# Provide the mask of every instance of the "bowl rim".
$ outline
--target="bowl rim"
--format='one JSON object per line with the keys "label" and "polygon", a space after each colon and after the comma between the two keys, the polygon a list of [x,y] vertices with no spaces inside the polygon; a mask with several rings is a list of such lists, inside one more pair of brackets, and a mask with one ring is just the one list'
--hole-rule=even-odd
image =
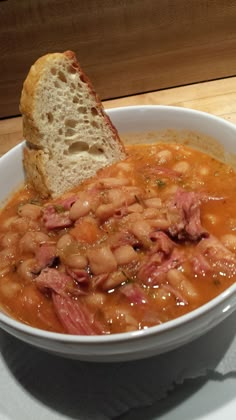
{"label": "bowl rim", "polygon": [[[230,310],[231,306],[227,299],[229,298],[236,294],[236,282],[220,294],[206,303],[190,312],[164,323],[153,326],[146,329],[128,332],[118,333],[103,335],[76,335],[53,332],[33,327],[17,320],[0,310],[0,323],[22,333],[43,339],[52,340],[63,343],[84,344],[93,344],[102,345],[120,343],[139,338],[148,336],[161,335],[166,332],[188,324],[194,320],[204,316],[213,309],[222,306],[226,299],[228,304],[220,311],[225,312]],[[220,117],[206,112],[184,107],[164,105],[135,105],[131,106],[124,106],[105,109],[106,113],[111,117],[118,112],[141,111],[155,110],[187,114],[204,118],[221,124],[233,129],[236,133],[236,125]],[[16,152],[17,149],[21,149],[24,144],[24,140],[11,149],[0,158],[0,162]]]}
{"label": "bowl rim", "polygon": [[116,107],[109,108],[105,108],[105,112],[111,116],[115,113],[120,112],[134,111],[143,110],[147,111],[156,109],[157,110],[171,112],[179,113],[183,113],[190,115],[197,116],[214,121],[221,124],[229,127],[236,131],[236,124],[227,120],[220,116],[212,114],[208,112],[192,108],[188,108],[183,106],[168,105],[156,104],[149,105],[145,104],[143,105],[131,105]]}

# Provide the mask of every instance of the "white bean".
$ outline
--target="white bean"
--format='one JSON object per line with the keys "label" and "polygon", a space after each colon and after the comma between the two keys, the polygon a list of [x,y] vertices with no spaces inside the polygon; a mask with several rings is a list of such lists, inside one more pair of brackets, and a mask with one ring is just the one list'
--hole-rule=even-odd
{"label": "white bean", "polygon": [[64,250],[74,243],[76,242],[70,234],[64,234],[58,239],[57,244],[57,249],[58,249],[63,252]]}
{"label": "white bean", "polygon": [[39,268],[37,264],[37,261],[33,258],[29,259],[28,259],[20,263],[20,264],[17,269],[17,273],[26,281],[31,280],[35,277],[35,272],[36,274]]}
{"label": "white bean", "polygon": [[78,269],[82,269],[86,267],[88,263],[88,258],[87,260],[86,256],[77,254],[72,254],[65,257],[63,262],[67,265],[72,268]]}
{"label": "white bean", "polygon": [[226,234],[221,237],[221,240],[224,246],[228,248],[230,251],[235,252],[236,250],[236,235],[232,234]]}
{"label": "white bean", "polygon": [[146,207],[151,208],[157,208],[157,209],[161,208],[162,204],[162,200],[158,197],[154,197],[152,198],[151,198],[144,200],[144,202],[146,206]]}
{"label": "white bean", "polygon": [[128,264],[138,259],[138,255],[131,245],[122,245],[114,250],[113,253],[117,262],[118,265]]}
{"label": "white bean", "polygon": [[126,279],[126,278],[125,274],[120,271],[116,271],[112,273],[111,273],[107,279],[101,285],[103,290],[107,291],[115,288],[123,283]]}
{"label": "white bean", "polygon": [[116,209],[114,205],[110,203],[106,204],[102,204],[97,208],[95,213],[96,217],[98,217],[101,221],[105,221],[106,220],[112,216],[114,215]]}
{"label": "white bean", "polygon": [[130,183],[129,179],[125,178],[108,177],[106,178],[101,178],[97,181],[98,185],[102,186],[104,188],[112,188],[129,185]]}
{"label": "white bean", "polygon": [[81,217],[85,216],[90,212],[92,204],[91,203],[91,199],[86,195],[87,196],[84,195],[75,202],[70,209],[69,214],[70,219],[74,221],[80,218]]}
{"label": "white bean", "polygon": [[2,275],[2,276],[6,274],[10,271],[11,271],[12,266],[15,262],[15,249],[10,247],[8,248],[3,249],[5,250],[0,251],[0,275]]}
{"label": "white bean", "polygon": [[173,157],[172,152],[170,150],[166,149],[164,149],[157,153],[157,156],[159,164],[164,164],[171,161]]}
{"label": "white bean", "polygon": [[5,298],[12,298],[14,297],[20,292],[21,288],[20,284],[9,280],[5,282],[1,281],[0,284],[0,288],[1,294],[3,294]]}
{"label": "white bean", "polygon": [[16,245],[18,243],[20,236],[18,233],[14,232],[6,232],[6,234],[2,234],[4,235],[1,237],[0,243],[2,247],[6,248],[10,246]]}
{"label": "white bean", "polygon": [[127,162],[120,162],[115,166],[118,168],[122,170],[123,171],[128,172],[132,170],[133,168],[132,164]]}
{"label": "white bean", "polygon": [[40,245],[49,241],[49,238],[45,233],[41,232],[26,232],[19,242],[19,245],[21,252],[26,252],[35,253],[37,249],[38,249]]}
{"label": "white bean", "polygon": [[127,207],[128,214],[129,213],[142,213],[144,209],[143,209],[142,205],[138,203],[135,203]]}
{"label": "white bean", "polygon": [[191,169],[190,164],[186,161],[180,161],[174,165],[173,168],[175,171],[181,174],[187,174],[190,170]]}
{"label": "white bean", "polygon": [[95,305],[97,307],[104,304],[107,299],[107,297],[105,293],[93,292],[95,293],[91,293],[86,296],[86,303],[93,305]]}
{"label": "white bean", "polygon": [[198,297],[198,293],[194,286],[192,284],[186,277],[182,272],[176,269],[172,269],[168,271],[167,275],[167,279],[170,284],[175,288],[176,288],[180,291],[184,298],[193,300],[197,298]]}
{"label": "white bean", "polygon": [[108,246],[103,246],[99,248],[92,248],[88,249],[87,254],[89,262],[90,267],[93,274],[98,275],[104,273],[109,273],[116,270],[117,266],[117,263],[115,258],[112,252]]}
{"label": "white bean", "polygon": [[34,220],[38,220],[40,217],[42,213],[42,209],[40,206],[28,203],[27,204],[21,205],[18,210],[18,214],[22,217],[26,217],[31,219]]}
{"label": "white bean", "polygon": [[38,221],[32,220],[18,216],[12,216],[7,219],[2,223],[1,228],[4,231],[11,229],[15,232],[23,233],[29,230],[34,231],[40,230],[39,229]]}
{"label": "white bean", "polygon": [[198,169],[198,173],[203,176],[205,176],[209,174],[210,172],[210,171],[209,167],[205,166],[200,166]]}

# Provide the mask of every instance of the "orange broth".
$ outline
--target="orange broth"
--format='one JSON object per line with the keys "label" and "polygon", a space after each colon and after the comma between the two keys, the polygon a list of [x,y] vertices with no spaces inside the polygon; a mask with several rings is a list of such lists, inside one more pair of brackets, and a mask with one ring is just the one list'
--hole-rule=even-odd
{"label": "orange broth", "polygon": [[[208,155],[184,145],[169,144],[135,145],[127,147],[128,158],[124,161],[99,171],[98,175],[64,196],[63,200],[73,197],[79,197],[83,191],[89,198],[94,197],[87,213],[79,217],[69,226],[48,229],[43,221],[44,210],[49,204],[56,209],[57,216],[67,215],[72,210],[64,208],[62,198],[50,201],[42,199],[27,185],[13,196],[0,213],[0,304],[4,311],[24,323],[43,329],[57,332],[89,334],[109,334],[146,328],[176,318],[197,308],[215,297],[235,282],[236,273],[236,174],[232,168]],[[68,277],[70,285],[58,292],[54,287],[39,286],[36,279],[43,273],[49,274],[52,269]],[[72,313],[62,321],[59,304],[68,310],[69,306],[63,306],[67,295],[73,305],[81,306],[85,320],[77,329]],[[39,266],[38,248],[45,244],[55,251],[53,263]],[[42,232],[49,238],[31,246],[23,239],[28,232]],[[25,206],[22,216],[22,208],[28,203],[40,209],[40,215],[32,217]],[[80,256],[82,268],[73,267],[69,251],[73,255]],[[177,204],[177,197],[195,198],[188,208],[186,203]],[[58,241],[63,235],[72,241],[59,250]],[[104,274],[100,262],[96,260],[96,252],[103,254],[104,249]],[[114,190],[121,201],[120,190],[128,198],[118,204]],[[200,229],[198,221],[190,219],[198,216],[198,209],[200,213]],[[23,263],[30,260],[29,267],[23,270]],[[126,251],[131,254],[126,263]],[[176,250],[179,255],[174,259],[173,254]],[[115,245],[118,235],[122,237]],[[196,226],[202,231],[196,233]],[[115,183],[120,179],[121,185]],[[81,280],[81,272],[85,278]]]}

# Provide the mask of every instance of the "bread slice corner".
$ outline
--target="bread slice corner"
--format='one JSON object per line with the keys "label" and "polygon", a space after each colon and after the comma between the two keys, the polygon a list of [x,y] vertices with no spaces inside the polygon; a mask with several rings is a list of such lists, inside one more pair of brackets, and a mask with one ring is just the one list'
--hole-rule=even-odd
{"label": "bread slice corner", "polygon": [[34,186],[38,193],[44,197],[56,197],[71,189],[86,179],[94,175],[100,169],[126,157],[125,149],[116,129],[105,112],[103,106],[90,81],[81,68],[74,53],[70,51],[48,54],[38,59],[32,66],[24,83],[20,101],[20,109],[23,121],[23,135],[26,141],[23,161],[28,182]]}

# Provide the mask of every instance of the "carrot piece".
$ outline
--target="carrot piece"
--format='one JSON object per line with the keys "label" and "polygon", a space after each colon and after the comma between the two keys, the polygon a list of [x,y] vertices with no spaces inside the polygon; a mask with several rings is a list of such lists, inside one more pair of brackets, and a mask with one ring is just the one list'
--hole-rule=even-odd
{"label": "carrot piece", "polygon": [[86,220],[81,219],[75,226],[75,227],[70,230],[70,233],[77,241],[86,243],[91,244],[97,241],[101,236],[101,232],[95,220],[92,219]]}

